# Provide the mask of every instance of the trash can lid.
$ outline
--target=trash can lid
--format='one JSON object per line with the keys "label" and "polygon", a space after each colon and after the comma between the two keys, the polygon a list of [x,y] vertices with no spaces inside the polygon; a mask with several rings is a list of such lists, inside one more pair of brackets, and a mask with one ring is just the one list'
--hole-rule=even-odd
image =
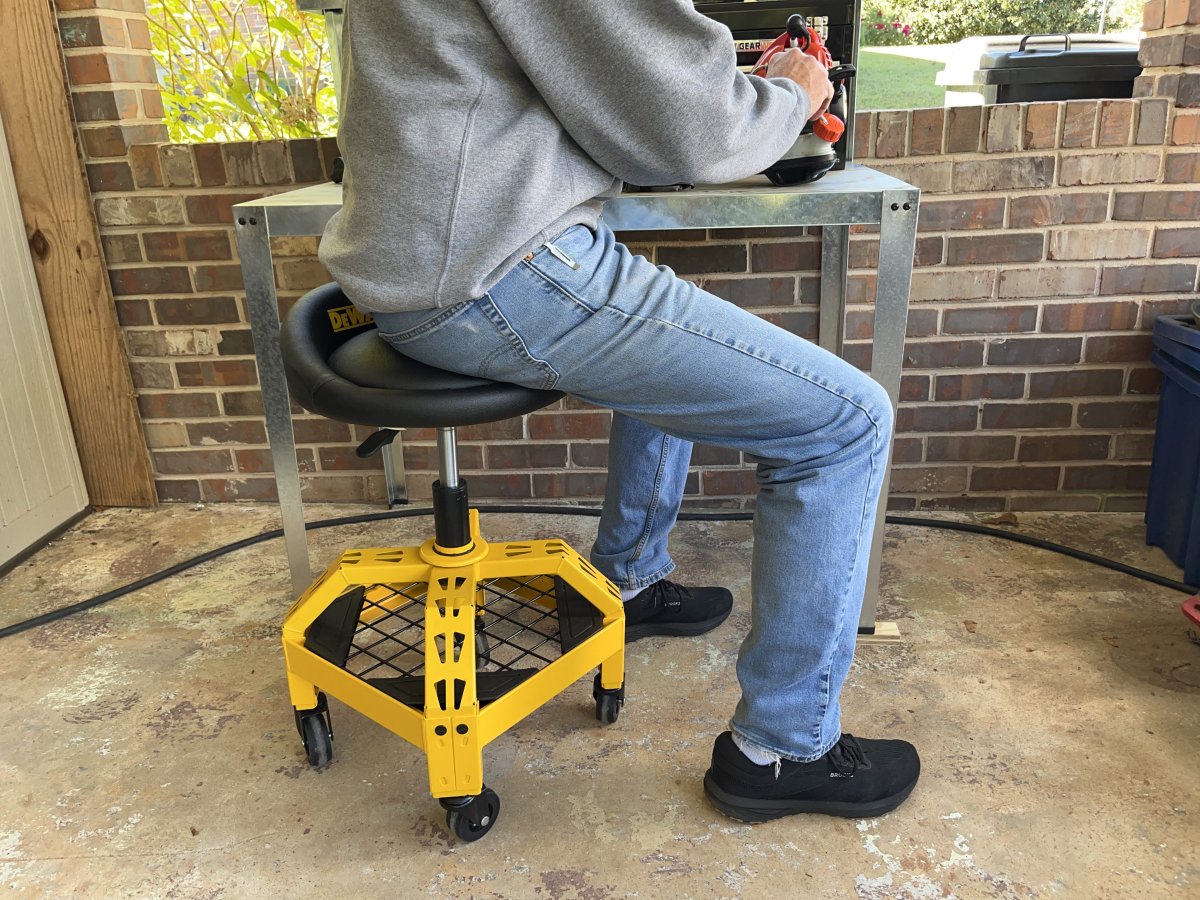
{"label": "trash can lid", "polygon": [[1083,80],[1102,81],[1131,80],[1140,73],[1137,41],[1123,35],[1071,34],[1048,34],[971,37],[958,42],[944,69],[936,75],[936,84],[949,86],[1030,83],[1052,83]]}
{"label": "trash can lid", "polygon": [[1152,340],[1158,354],[1173,360],[1182,366],[1196,378],[1200,378],[1200,330],[1190,315],[1172,316],[1163,314],[1155,319]]}

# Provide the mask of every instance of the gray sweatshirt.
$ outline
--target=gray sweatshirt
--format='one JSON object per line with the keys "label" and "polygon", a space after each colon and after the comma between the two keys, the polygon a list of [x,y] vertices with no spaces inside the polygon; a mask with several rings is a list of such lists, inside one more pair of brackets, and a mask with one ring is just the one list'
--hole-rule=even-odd
{"label": "gray sweatshirt", "polygon": [[442,307],[482,295],[529,252],[575,223],[596,226],[604,201],[618,194],[623,182],[641,185],[729,182],[759,172],[778,160],[794,142],[809,114],[808,95],[790,80],[750,77],[738,71],[730,31],[695,11],[691,0],[350,0],[344,23],[340,145],[346,164],[343,208],[328,225],[319,256],[354,304],[370,312]]}

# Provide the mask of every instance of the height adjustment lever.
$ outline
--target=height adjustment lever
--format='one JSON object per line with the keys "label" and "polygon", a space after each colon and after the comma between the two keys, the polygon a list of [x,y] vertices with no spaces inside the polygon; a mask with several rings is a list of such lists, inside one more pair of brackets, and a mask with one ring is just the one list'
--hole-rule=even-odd
{"label": "height adjustment lever", "polygon": [[371,435],[356,448],[356,455],[360,458],[366,459],[376,454],[385,446],[389,445],[400,434],[400,429],[383,428],[377,431]]}

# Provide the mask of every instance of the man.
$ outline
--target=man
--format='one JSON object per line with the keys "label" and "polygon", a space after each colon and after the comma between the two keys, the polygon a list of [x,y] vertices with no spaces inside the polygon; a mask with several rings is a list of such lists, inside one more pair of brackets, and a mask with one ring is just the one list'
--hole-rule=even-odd
{"label": "man", "polygon": [[777,55],[763,79],[738,72],[730,33],[680,0],[357,0],[348,4],[343,45],[342,149],[347,164],[343,206],[321,244],[322,259],[356,306],[374,313],[381,332],[398,350],[429,365],[536,388],[555,389],[614,410],[604,511],[591,559],[626,599],[627,637],[704,634],[728,616],[732,597],[724,588],[686,589],[667,580],[674,568],[667,545],[680,503],[693,440],[742,450],[757,463],[758,492],[752,568],[752,625],[736,664],[742,695],[703,783],[711,803],[734,818],[755,821],[806,811],[858,817],[885,813],[906,799],[920,775],[916,750],[903,741],[857,740],[840,732],[839,694],[852,660],[875,513],[892,427],[890,400],[875,382],[831,354],[630,254],[599,220],[603,205],[623,185],[730,182],[759,172],[781,157],[832,95],[827,74],[799,50]]}

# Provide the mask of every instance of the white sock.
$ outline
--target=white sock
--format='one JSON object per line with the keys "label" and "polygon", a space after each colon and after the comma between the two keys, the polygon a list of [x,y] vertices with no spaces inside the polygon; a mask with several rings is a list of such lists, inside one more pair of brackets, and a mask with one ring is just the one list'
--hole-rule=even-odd
{"label": "white sock", "polygon": [[627,602],[640,593],[640,592],[646,588],[642,587],[643,588],[633,588],[621,589],[621,598],[623,603]]}
{"label": "white sock", "polygon": [[779,755],[761,749],[743,740],[736,733],[732,733],[733,741],[739,750],[753,763],[760,766],[771,765],[778,765],[781,759]]}

